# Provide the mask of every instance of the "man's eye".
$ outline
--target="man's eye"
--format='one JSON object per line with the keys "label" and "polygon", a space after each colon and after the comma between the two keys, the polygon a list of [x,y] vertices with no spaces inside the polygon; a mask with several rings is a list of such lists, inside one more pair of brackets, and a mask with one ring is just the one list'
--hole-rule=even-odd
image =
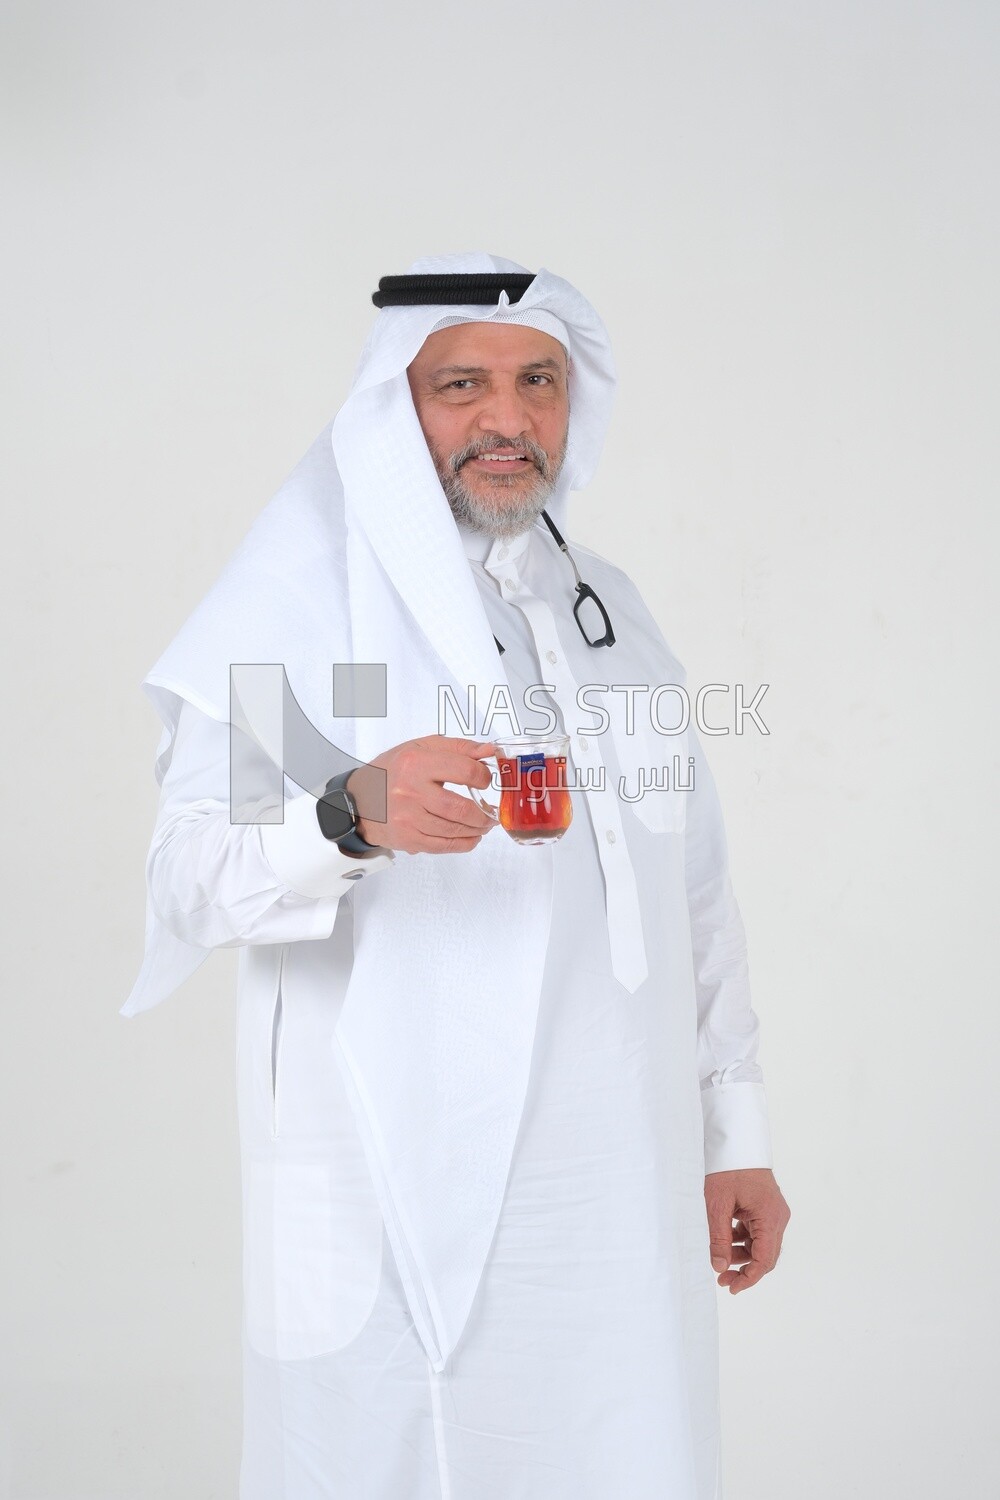
{"label": "man's eye", "polygon": [[526,377],[529,382],[538,382],[542,384],[551,384],[551,377],[541,374],[533,374]]}
{"label": "man's eye", "polygon": [[468,379],[458,379],[449,383],[447,389],[454,389],[463,390],[472,386],[474,382]]}

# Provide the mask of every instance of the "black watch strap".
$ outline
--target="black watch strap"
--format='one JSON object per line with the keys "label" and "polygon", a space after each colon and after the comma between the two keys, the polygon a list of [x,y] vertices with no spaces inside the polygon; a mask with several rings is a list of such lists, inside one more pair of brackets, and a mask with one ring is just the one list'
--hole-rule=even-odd
{"label": "black watch strap", "polygon": [[365,841],[355,829],[359,817],[357,804],[345,784],[355,768],[351,767],[348,771],[340,773],[329,780],[322,797],[317,800],[317,819],[323,836],[346,852],[353,854],[365,854],[373,852],[378,847]]}

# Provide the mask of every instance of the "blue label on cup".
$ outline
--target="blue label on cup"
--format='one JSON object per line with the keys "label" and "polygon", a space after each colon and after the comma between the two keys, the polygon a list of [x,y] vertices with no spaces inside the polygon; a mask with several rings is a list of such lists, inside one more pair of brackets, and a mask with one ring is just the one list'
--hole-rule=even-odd
{"label": "blue label on cup", "polygon": [[544,769],[545,765],[545,757],[543,753],[537,752],[532,752],[518,756],[519,766],[522,772],[529,771],[536,768]]}

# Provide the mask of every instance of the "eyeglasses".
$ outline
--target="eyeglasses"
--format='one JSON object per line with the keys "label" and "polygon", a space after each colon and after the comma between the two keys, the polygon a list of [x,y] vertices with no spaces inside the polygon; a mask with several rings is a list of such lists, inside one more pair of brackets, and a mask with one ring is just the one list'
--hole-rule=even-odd
{"label": "eyeglasses", "polygon": [[[615,636],[607,610],[592,587],[582,581],[574,560],[565,541],[544,509],[541,515],[559,548],[569,560],[576,580],[576,592],[578,596],[573,608],[574,617],[584,639],[590,647],[612,646],[615,642]],[[603,634],[597,636],[598,614],[604,627]]]}
{"label": "eyeglasses", "polygon": [[[582,581],[566,543],[544,509],[541,514],[560,550],[568,557],[576,579],[576,592],[578,596],[573,608],[574,618],[587,644],[592,647],[611,646],[615,645],[615,636],[607,610],[593,588]],[[494,634],[498,652],[502,655],[506,649]],[[598,616],[604,627],[603,634],[597,636]]]}

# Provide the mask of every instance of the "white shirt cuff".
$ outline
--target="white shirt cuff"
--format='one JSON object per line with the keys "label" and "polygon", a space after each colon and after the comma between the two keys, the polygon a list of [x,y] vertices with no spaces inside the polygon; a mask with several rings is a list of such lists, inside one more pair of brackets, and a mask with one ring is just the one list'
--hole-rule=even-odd
{"label": "white shirt cuff", "polygon": [[352,883],[392,864],[395,856],[391,850],[379,846],[371,856],[353,856],[342,851],[336,843],[325,838],[319,826],[316,814],[317,800],[307,793],[285,803],[283,824],[259,824],[263,854],[277,878],[284,884],[303,896],[317,898],[344,895]]}
{"label": "white shirt cuff", "polygon": [[753,1168],[769,1168],[773,1165],[764,1085],[759,1083],[735,1082],[706,1088],[701,1091],[704,1125],[705,1173]]}

